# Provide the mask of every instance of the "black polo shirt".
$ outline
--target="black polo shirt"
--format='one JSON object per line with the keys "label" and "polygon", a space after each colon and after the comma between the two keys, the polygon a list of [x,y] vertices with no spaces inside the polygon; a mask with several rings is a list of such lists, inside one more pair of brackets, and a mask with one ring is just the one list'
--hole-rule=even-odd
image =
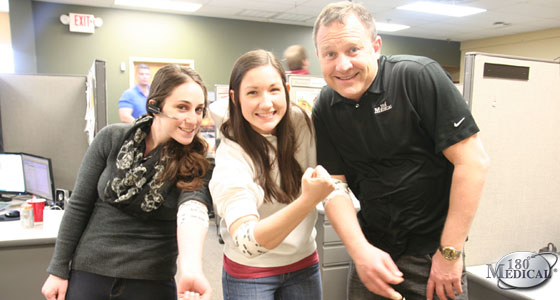
{"label": "black polo shirt", "polygon": [[402,254],[417,255],[433,253],[438,246],[449,204],[449,196],[453,166],[442,154],[442,150],[474,134],[479,131],[464,99],[447,74],[438,63],[428,58],[404,55],[380,57],[378,72],[374,81],[365,94],[357,101],[344,98],[328,86],[323,88],[313,109],[313,116],[317,139],[317,163],[324,166],[332,175],[345,175],[353,192],[360,201],[361,207],[358,218],[364,234],[370,243],[388,252],[396,259]]}

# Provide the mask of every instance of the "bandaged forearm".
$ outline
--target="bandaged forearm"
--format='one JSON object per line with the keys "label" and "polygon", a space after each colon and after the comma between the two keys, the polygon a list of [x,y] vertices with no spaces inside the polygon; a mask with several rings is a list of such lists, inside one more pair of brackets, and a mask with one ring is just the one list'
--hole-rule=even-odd
{"label": "bandaged forearm", "polygon": [[326,207],[331,200],[336,196],[341,195],[346,195],[350,200],[351,198],[351,191],[348,187],[347,183],[341,180],[336,179],[334,180],[335,188],[322,202],[325,209]]}
{"label": "bandaged forearm", "polygon": [[205,227],[209,227],[209,222],[208,211],[207,207],[202,203],[198,201],[194,200],[189,200],[179,206],[177,217],[177,224],[178,226],[182,224],[189,223],[194,223],[199,224]]}
{"label": "bandaged forearm", "polygon": [[258,223],[255,221],[250,221],[244,223],[237,228],[234,234],[233,239],[238,250],[242,253],[248,258],[252,258],[266,253],[268,250],[259,244],[256,240],[254,236],[254,229]]}

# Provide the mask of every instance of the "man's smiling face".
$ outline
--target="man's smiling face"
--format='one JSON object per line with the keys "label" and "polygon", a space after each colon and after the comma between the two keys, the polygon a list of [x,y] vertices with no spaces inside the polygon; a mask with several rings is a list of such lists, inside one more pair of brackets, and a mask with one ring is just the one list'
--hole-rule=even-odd
{"label": "man's smiling face", "polygon": [[377,73],[378,69],[377,59],[381,46],[381,40],[378,36],[375,40],[372,40],[372,35],[353,13],[344,19],[345,25],[336,21],[326,26],[323,26],[318,29],[316,38],[317,50],[323,76],[328,85],[341,95],[347,98],[355,100],[359,100],[372,83]]}

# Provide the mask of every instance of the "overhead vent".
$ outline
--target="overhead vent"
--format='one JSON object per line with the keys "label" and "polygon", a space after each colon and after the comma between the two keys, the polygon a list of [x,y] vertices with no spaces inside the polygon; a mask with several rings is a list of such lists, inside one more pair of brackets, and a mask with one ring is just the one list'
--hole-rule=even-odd
{"label": "overhead vent", "polygon": [[489,63],[485,63],[484,68],[483,77],[490,77],[504,79],[522,80],[527,81],[529,78],[529,67],[500,64]]}

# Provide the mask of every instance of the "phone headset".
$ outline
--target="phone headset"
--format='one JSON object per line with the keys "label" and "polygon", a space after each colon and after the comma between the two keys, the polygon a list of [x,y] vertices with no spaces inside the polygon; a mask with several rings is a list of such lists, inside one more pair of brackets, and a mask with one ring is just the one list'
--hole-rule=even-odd
{"label": "phone headset", "polygon": [[148,103],[147,106],[147,111],[153,114],[159,114],[166,117],[177,120],[180,118],[164,113],[162,113],[160,108],[153,104]]}

